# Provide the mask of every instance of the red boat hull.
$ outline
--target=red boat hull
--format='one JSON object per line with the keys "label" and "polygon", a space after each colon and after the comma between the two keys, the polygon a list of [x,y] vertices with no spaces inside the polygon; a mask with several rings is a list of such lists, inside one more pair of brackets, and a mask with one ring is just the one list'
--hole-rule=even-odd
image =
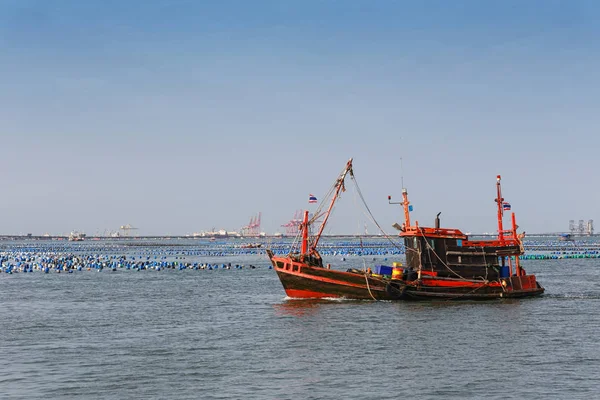
{"label": "red boat hull", "polygon": [[[292,262],[288,260],[290,268],[286,271],[285,267],[279,268],[274,261],[275,269],[287,295],[292,298],[332,298],[389,300],[400,296],[392,296],[386,292],[386,283],[381,280],[362,274],[328,269],[320,267],[312,267],[305,264]],[[281,262],[286,259],[276,259]],[[294,267],[298,268],[294,271]]]}
{"label": "red boat hull", "polygon": [[287,295],[292,298],[332,298],[386,300],[460,299],[470,300],[483,299],[515,298],[541,295],[545,289],[538,285],[535,276],[531,275],[510,277],[495,281],[469,280],[424,276],[419,280],[405,281],[380,278],[358,271],[346,272],[314,266],[299,262],[287,257],[272,257],[271,260]]}

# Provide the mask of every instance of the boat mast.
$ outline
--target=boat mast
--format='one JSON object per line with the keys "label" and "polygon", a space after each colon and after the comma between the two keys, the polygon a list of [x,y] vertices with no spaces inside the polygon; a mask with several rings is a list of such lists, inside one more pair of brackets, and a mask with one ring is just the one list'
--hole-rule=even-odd
{"label": "boat mast", "polygon": [[[513,235],[513,239],[521,246],[520,240],[518,237],[517,232],[517,228],[515,214],[513,211],[511,214],[512,227]],[[522,275],[519,257],[519,254],[515,254],[515,271],[518,277]]]}
{"label": "boat mast", "polygon": [[503,222],[503,203],[504,199],[502,198],[501,189],[501,176],[497,174],[497,197],[495,201],[497,202],[498,224],[498,241],[504,241]]}
{"label": "boat mast", "polygon": [[324,219],[316,236],[312,244],[310,249],[310,253],[315,252],[320,238],[324,229],[331,212],[336,201],[339,196],[340,190],[344,190],[344,182],[345,178],[348,173],[353,174],[352,169],[352,157],[347,163],[346,167],[337,180],[334,194],[328,209],[325,215]]}
{"label": "boat mast", "polygon": [[406,228],[410,227],[410,211],[409,206],[410,202],[408,200],[407,190],[406,188],[402,188],[402,192],[403,200],[402,205],[403,205],[405,221],[405,226]]}
{"label": "boat mast", "polygon": [[307,209],[305,212],[304,210],[304,215],[302,225],[302,249],[301,254],[306,254],[308,249],[308,220],[309,212]]}

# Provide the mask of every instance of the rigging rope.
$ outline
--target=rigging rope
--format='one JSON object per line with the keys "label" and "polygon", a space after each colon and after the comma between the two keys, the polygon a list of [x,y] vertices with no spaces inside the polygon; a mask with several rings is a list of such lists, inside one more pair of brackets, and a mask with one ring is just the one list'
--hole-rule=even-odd
{"label": "rigging rope", "polygon": [[317,219],[321,217],[323,208],[327,202],[325,201],[327,200],[331,197],[337,186],[340,179],[336,179],[336,180],[332,186],[331,186],[326,194],[322,199],[309,222],[309,225],[313,224]]}
{"label": "rigging rope", "polygon": [[395,247],[400,250],[403,248],[394,241],[391,238],[383,229],[380,225],[375,219],[363,196],[355,176],[353,173],[351,177],[355,185],[357,192],[367,211],[369,215],[367,215],[374,224],[378,227],[380,231],[389,242]]}
{"label": "rigging rope", "polygon": [[[328,200],[332,196],[335,191],[340,180],[340,178],[338,178],[329,189],[325,196],[322,199],[317,208],[308,222],[308,226],[309,228],[324,214],[323,209]],[[315,241],[316,235],[309,231],[309,243],[312,245]],[[342,184],[343,186],[343,181]]]}
{"label": "rigging rope", "polygon": [[366,271],[365,271],[364,275],[368,291],[373,300],[377,301],[377,300],[373,295],[371,291],[370,286],[368,281],[368,277]]}
{"label": "rigging rope", "polygon": [[365,278],[366,284],[369,294],[374,301],[378,301],[377,300],[372,293],[370,287],[368,280],[368,272],[367,270],[365,258],[363,256],[364,249],[363,244],[362,238],[360,238],[361,253],[361,257],[363,261],[363,273]]}
{"label": "rigging rope", "polygon": [[290,248],[290,251],[288,255],[293,253],[296,248],[296,246],[299,246],[300,239],[302,231],[299,229],[297,233],[292,242],[292,244]]}

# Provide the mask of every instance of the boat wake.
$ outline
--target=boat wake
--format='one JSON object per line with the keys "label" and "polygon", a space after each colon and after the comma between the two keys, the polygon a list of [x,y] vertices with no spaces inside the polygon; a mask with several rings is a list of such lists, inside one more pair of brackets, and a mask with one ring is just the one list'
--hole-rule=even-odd
{"label": "boat wake", "polygon": [[546,298],[556,299],[563,300],[600,300],[600,293],[567,293],[563,294],[547,294],[542,297]]}
{"label": "boat wake", "polygon": [[287,296],[282,300],[289,301],[307,301],[314,302],[319,300],[323,300],[325,302],[341,302],[356,301],[355,299],[351,299],[343,297],[293,297]]}

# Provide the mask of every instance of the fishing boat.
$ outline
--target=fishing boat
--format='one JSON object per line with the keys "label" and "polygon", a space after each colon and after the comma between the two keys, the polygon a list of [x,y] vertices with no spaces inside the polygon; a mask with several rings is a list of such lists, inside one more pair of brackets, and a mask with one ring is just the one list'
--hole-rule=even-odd
{"label": "fishing boat", "polygon": [[[390,300],[457,299],[490,299],[527,297],[541,295],[545,290],[537,281],[535,275],[527,274],[518,259],[524,252],[522,241],[524,233],[518,235],[515,214],[511,212],[511,229],[505,230],[503,226],[504,211],[509,208],[502,195],[500,174],[496,181],[496,203],[498,222],[498,236],[489,240],[472,240],[458,229],[440,228],[439,212],[435,219],[434,227],[421,227],[417,221],[411,224],[410,213],[412,209],[406,188],[402,188],[402,202],[393,203],[388,196],[389,204],[401,204],[405,220],[402,225],[394,224],[404,245],[407,263],[403,266],[376,266],[372,268],[340,270],[323,265],[323,260],[318,251],[318,244],[335,203],[345,188],[345,181],[348,175],[353,180],[362,199],[353,171],[352,159],[350,159],[332,187],[332,196],[327,210],[321,213],[318,209],[310,219],[308,211],[304,211],[303,220],[300,226],[300,249],[293,247],[287,255],[276,255],[268,248],[267,253],[287,295],[291,298],[332,298]],[[311,227],[322,217],[320,227],[315,235],[310,235]]]}
{"label": "fishing boat", "polygon": [[559,239],[562,241],[574,241],[573,237],[572,235],[568,233],[563,233],[565,234],[560,234]]}
{"label": "fishing boat", "polygon": [[240,248],[249,249],[257,248],[261,248],[262,246],[262,244],[260,243],[249,243],[247,244],[241,245]]}

